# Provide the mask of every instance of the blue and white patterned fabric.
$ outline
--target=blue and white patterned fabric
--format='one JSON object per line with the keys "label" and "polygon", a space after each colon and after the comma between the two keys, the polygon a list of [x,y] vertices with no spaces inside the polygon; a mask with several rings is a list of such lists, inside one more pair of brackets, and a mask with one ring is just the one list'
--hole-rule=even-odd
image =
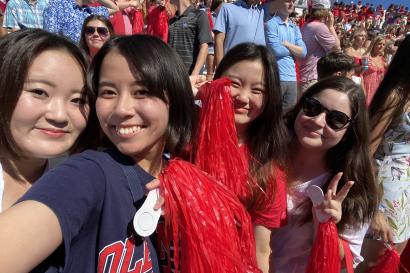
{"label": "blue and white patterned fabric", "polygon": [[79,43],[81,31],[83,23],[86,18],[91,15],[101,15],[107,18],[109,17],[109,10],[105,7],[95,7],[81,6],[77,5],[76,0],[50,0],[49,6],[45,10],[43,15],[44,19],[44,28],[49,31],[55,33],[61,34],[68,37],[74,41]]}

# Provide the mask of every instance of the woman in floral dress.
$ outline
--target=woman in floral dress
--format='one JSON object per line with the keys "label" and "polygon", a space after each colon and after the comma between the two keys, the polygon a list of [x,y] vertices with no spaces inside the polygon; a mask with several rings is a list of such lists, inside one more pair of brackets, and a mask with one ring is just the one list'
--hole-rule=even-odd
{"label": "woman in floral dress", "polygon": [[377,263],[378,258],[383,252],[386,243],[393,244],[400,254],[402,253],[410,236],[410,98],[409,94],[410,88],[410,36],[407,36],[399,48],[389,68],[374,97],[369,109],[372,125],[372,133],[371,152],[375,153],[376,169],[375,173],[379,182],[380,203],[379,209],[374,216],[368,234],[369,239],[364,244],[362,254],[367,261],[360,267],[364,270],[358,272],[366,272],[367,268]]}

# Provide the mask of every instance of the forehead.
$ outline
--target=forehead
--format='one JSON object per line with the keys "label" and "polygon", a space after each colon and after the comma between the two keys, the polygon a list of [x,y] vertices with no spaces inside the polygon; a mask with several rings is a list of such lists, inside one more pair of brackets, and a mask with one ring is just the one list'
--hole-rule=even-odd
{"label": "forehead", "polygon": [[334,89],[326,89],[318,93],[313,96],[320,101],[323,106],[330,110],[335,110],[340,111],[348,115],[349,116],[351,116],[351,105],[350,100],[347,94]]}

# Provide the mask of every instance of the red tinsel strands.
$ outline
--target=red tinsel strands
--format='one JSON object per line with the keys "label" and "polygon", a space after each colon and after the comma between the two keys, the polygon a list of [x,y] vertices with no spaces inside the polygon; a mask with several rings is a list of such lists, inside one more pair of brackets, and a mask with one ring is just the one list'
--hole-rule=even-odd
{"label": "red tinsel strands", "polygon": [[341,269],[340,253],[339,246],[339,240],[338,231],[336,225],[332,221],[328,221],[324,223],[320,223],[318,229],[315,241],[312,247],[309,259],[307,268],[306,269],[306,273],[340,273]]}
{"label": "red tinsel strands", "polygon": [[144,26],[144,15],[142,11],[143,10],[135,10],[133,14],[132,27],[132,34],[139,34],[143,32]]}
{"label": "red tinsel strands", "polygon": [[199,91],[198,95],[202,103],[200,114],[199,130],[194,150],[194,163],[202,170],[214,177],[228,187],[240,199],[242,203],[246,203],[251,194],[251,188],[249,185],[248,164],[247,159],[241,151],[238,142],[235,125],[234,117],[233,104],[231,96],[231,81],[226,78],[222,78],[213,81],[202,86]]}
{"label": "red tinsel strands", "polygon": [[395,248],[389,245],[386,245],[386,248],[384,253],[379,259],[378,263],[373,267],[371,269],[368,273],[399,273],[400,263],[400,257],[398,253]]}
{"label": "red tinsel strands", "polygon": [[156,36],[162,39],[163,41],[167,43],[168,41],[168,16],[164,6],[158,6],[149,10],[147,18],[147,32],[148,34]]}
{"label": "red tinsel strands", "polygon": [[160,174],[161,188],[165,201],[164,209],[165,219],[165,241],[170,242],[180,242],[174,244],[174,258],[175,272],[190,273],[226,272],[231,273],[261,273],[257,267],[252,224],[249,216],[239,200],[227,189],[193,165],[181,160],[170,160],[168,167]]}

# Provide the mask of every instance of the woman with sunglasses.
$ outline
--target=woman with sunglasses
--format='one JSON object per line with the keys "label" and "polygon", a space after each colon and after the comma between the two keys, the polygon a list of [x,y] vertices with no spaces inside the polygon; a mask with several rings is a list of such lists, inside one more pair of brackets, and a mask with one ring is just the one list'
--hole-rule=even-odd
{"label": "woman with sunglasses", "polygon": [[[340,237],[348,242],[352,253],[354,266],[361,262],[360,249],[371,217],[376,206],[376,189],[372,172],[370,156],[368,151],[369,139],[368,121],[363,92],[354,82],[346,78],[334,76],[319,82],[314,85],[305,92],[296,106],[285,116],[288,128],[293,137],[291,144],[288,166],[288,225],[272,231],[271,243],[272,251],[271,268],[275,268],[275,272],[305,272],[312,245],[314,241],[318,222],[313,215],[319,213],[329,216],[337,225]],[[307,189],[312,185],[316,185],[322,188],[325,193],[325,201],[321,204],[312,208],[312,204],[307,195]],[[345,254],[344,249],[340,246],[340,256],[343,261]]]}
{"label": "woman with sunglasses", "polygon": [[113,27],[110,21],[104,17],[99,15],[92,15],[87,17],[84,23],[82,28],[80,41],[80,45],[87,53],[92,60],[99,50],[109,39],[113,37],[114,32],[113,31]]}

